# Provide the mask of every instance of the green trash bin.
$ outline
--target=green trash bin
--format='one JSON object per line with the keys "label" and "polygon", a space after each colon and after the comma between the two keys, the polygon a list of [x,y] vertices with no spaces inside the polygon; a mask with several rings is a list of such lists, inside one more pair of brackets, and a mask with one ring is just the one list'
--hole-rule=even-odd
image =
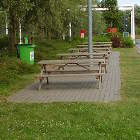
{"label": "green trash bin", "polygon": [[19,56],[21,60],[28,63],[29,64],[34,64],[34,51],[35,45],[31,44],[18,44]]}

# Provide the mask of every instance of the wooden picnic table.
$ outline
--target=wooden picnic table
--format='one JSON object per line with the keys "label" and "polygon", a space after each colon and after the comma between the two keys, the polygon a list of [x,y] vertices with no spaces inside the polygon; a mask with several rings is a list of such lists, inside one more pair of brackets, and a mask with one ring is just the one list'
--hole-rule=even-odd
{"label": "wooden picnic table", "polygon": [[79,52],[81,53],[66,53],[58,54],[56,55],[60,57],[60,59],[68,58],[66,59],[76,59],[81,58],[79,59],[84,58],[85,59],[86,58],[90,58],[91,55],[93,58],[94,59],[104,59],[107,64],[109,61],[109,56],[106,52],[100,53],[92,52],[94,53],[83,52]]}
{"label": "wooden picnic table", "polygon": [[39,62],[38,63],[38,64],[43,65],[52,65],[67,64],[80,63],[81,64],[93,62],[94,63],[104,63],[104,59],[66,59],[62,60],[43,60]]}
{"label": "wooden picnic table", "polygon": [[[112,44],[93,44],[92,47],[99,47],[97,48],[102,47],[111,47],[112,49],[111,45],[112,47]],[[78,44],[80,45],[75,45],[78,47],[88,47],[88,44]]]}
{"label": "wooden picnic table", "polygon": [[[112,46],[112,42],[93,42],[94,45],[99,44],[111,44]],[[88,46],[88,42],[84,42],[84,43],[81,44],[87,44]]]}
{"label": "wooden picnic table", "polygon": [[76,53],[66,53],[58,54],[56,55],[62,57],[60,58],[67,57],[80,57],[84,56],[88,58],[89,58],[89,56],[93,55],[93,57],[98,57],[99,56],[104,57],[108,55],[106,52],[99,53],[93,52],[94,53],[83,52],[79,52],[81,53],[78,52]]}
{"label": "wooden picnic table", "polygon": [[[102,82],[102,77],[105,73],[103,69],[102,64],[104,64],[104,60],[100,59],[99,60],[87,59],[78,59],[70,60],[72,59],[68,59],[66,60],[43,60],[38,63],[40,66],[41,64],[41,72],[39,78],[40,81],[39,88],[40,89],[42,85],[43,80],[45,79],[47,80],[47,84],[49,84],[49,82],[48,78],[51,77],[57,76],[58,77],[62,76],[60,77],[66,76],[64,77],[74,76],[72,77],[79,76],[96,76],[96,80],[97,78],[99,81],[99,89]],[[51,69],[50,70],[49,66],[56,66]],[[70,65],[70,69],[65,69],[66,65],[68,68]],[[77,69],[72,69],[72,66],[75,66],[76,68]],[[96,68],[95,66],[96,64]],[[58,68],[55,68],[56,67]]]}
{"label": "wooden picnic table", "polygon": [[[110,48],[106,47],[100,48],[97,47],[96,49],[94,46],[93,51],[94,52],[98,52],[96,53],[103,52],[107,52],[105,53],[111,54]],[[88,48],[86,47],[82,48],[71,48],[68,50],[72,53],[77,52],[88,52]]]}

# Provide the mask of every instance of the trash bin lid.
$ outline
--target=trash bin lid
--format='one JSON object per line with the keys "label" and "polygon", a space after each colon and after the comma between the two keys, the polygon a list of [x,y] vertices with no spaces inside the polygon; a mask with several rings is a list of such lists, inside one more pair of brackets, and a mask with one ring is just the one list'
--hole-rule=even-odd
{"label": "trash bin lid", "polygon": [[19,44],[16,46],[21,47],[19,46],[24,47],[28,47],[35,48],[37,46],[33,44]]}

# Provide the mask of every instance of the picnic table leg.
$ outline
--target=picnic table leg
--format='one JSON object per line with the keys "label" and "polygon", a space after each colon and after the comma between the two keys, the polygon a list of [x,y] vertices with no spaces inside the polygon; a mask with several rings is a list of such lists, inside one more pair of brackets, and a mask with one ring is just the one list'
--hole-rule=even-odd
{"label": "picnic table leg", "polygon": [[38,90],[40,90],[42,86],[42,84],[43,78],[41,76],[40,80]]}
{"label": "picnic table leg", "polygon": [[47,76],[46,78],[47,82],[47,84],[49,84],[49,80]]}
{"label": "picnic table leg", "polygon": [[102,71],[105,73],[107,73],[107,65],[105,65],[103,66],[104,70],[104,72],[102,68]]}
{"label": "picnic table leg", "polygon": [[[100,89],[102,81],[102,75],[99,75],[99,89]],[[99,64],[99,74],[103,73],[102,72],[102,69],[101,62]]]}
{"label": "picnic table leg", "polygon": [[[43,65],[43,68],[46,75],[47,73],[46,65]],[[49,84],[49,80],[47,76],[46,78],[47,84]]]}
{"label": "picnic table leg", "polygon": [[100,80],[101,82],[101,77],[99,75],[99,80],[98,87],[100,90],[101,84]]}
{"label": "picnic table leg", "polygon": [[103,76],[101,76],[101,84],[103,81]]}
{"label": "picnic table leg", "polygon": [[107,73],[107,66],[105,64],[105,73]]}

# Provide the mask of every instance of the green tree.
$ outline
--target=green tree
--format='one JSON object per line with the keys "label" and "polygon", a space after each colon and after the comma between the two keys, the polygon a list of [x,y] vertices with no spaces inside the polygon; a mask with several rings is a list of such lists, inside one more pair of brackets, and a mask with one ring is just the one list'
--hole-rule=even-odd
{"label": "green tree", "polygon": [[135,15],[136,29],[136,34],[139,35],[140,35],[140,6],[136,5],[135,8]]}
{"label": "green tree", "polygon": [[102,0],[100,4],[99,5],[100,7],[104,7],[109,9],[108,10],[104,12],[104,17],[108,26],[112,27],[116,27],[119,28],[120,22],[122,18],[122,12],[119,11],[117,5],[117,0]]}
{"label": "green tree", "polygon": [[34,3],[29,0],[3,0],[1,3],[1,5],[4,11],[6,11],[8,15],[9,19],[9,54],[11,54],[11,55],[15,53],[15,45],[17,42],[17,37],[18,39],[17,33],[19,25],[19,20],[21,23],[24,19],[24,17],[25,15],[34,4]]}
{"label": "green tree", "polygon": [[[27,28],[28,30],[29,25],[32,23],[35,27],[36,26],[39,32],[41,38],[45,37],[46,33],[50,39],[55,37],[56,38],[62,38],[62,36],[63,34],[68,35],[69,28],[69,24],[70,22],[72,23],[72,27],[73,35],[75,35],[78,30],[80,30],[81,25],[80,27],[82,13],[80,8],[79,5],[85,4],[85,1],[81,0],[80,1],[76,0],[70,0],[72,1],[66,0],[43,0],[34,0],[35,6],[35,7],[30,10],[26,15],[25,18],[27,22],[24,23],[25,28]],[[30,23],[30,24],[26,24],[29,23]]]}
{"label": "green tree", "polygon": [[135,17],[136,25],[140,27],[140,6],[136,5],[135,8]]}

